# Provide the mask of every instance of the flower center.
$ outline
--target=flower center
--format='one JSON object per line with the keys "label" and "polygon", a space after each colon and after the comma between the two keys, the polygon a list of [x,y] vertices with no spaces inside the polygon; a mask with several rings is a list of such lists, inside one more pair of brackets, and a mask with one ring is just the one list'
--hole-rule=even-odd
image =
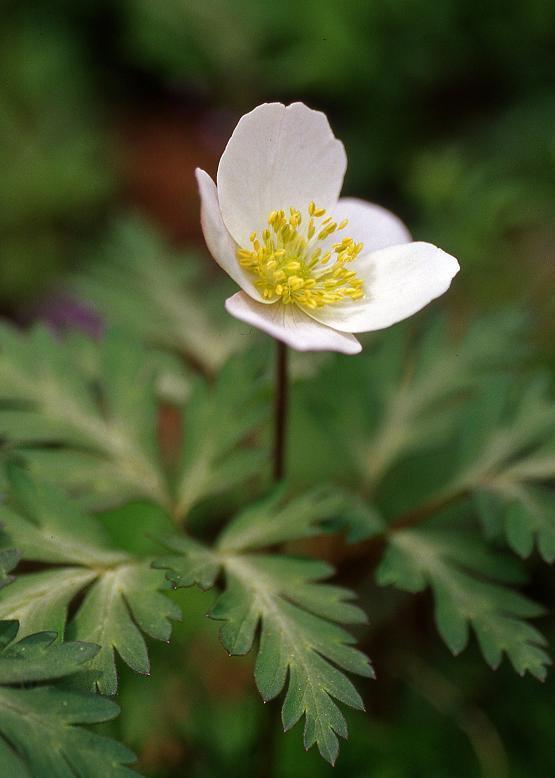
{"label": "flower center", "polygon": [[345,299],[358,300],[364,296],[363,283],[348,266],[361,252],[364,244],[355,242],[350,238],[345,238],[333,244],[329,239],[333,234],[342,230],[349,224],[347,219],[337,223],[312,201],[308,208],[308,215],[304,220],[299,210],[290,207],[288,216],[284,210],[270,212],[267,222],[268,227],[264,229],[260,238],[255,231],[250,236],[251,249],[238,248],[237,258],[241,266],[256,277],[255,285],[260,291],[265,300],[293,303],[313,309],[340,302]]}

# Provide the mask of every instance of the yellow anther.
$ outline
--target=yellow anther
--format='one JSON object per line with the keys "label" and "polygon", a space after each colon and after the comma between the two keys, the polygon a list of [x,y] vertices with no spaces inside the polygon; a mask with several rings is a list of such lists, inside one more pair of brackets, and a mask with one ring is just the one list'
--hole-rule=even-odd
{"label": "yellow anther", "polygon": [[264,299],[270,301],[278,300],[285,305],[293,303],[311,310],[327,305],[339,304],[346,299],[357,300],[364,297],[363,285],[354,270],[347,270],[345,265],[357,258],[363,246],[346,237],[326,251],[315,243],[326,239],[337,230],[343,230],[348,223],[347,218],[337,223],[330,216],[325,216],[326,210],[311,202],[307,208],[308,216],[302,229],[303,218],[301,212],[294,207],[285,210],[275,210],[269,213],[266,227],[261,231],[259,240],[256,232],[251,233],[249,239],[252,249],[238,248],[236,254],[239,264],[254,276],[254,282]]}
{"label": "yellow anther", "polygon": [[318,240],[323,240],[336,231],[337,225],[334,221],[326,225],[318,234]]}

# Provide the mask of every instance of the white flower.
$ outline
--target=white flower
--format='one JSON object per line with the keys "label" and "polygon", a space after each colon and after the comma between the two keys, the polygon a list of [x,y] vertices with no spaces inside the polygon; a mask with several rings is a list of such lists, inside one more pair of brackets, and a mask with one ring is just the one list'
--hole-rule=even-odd
{"label": "white flower", "polygon": [[219,162],[216,185],[206,172],[196,169],[201,198],[201,222],[207,246],[216,261],[243,289],[225,302],[229,314],[260,329],[300,351],[325,350],[354,354],[362,349],[353,333],[383,329],[413,314],[446,291],[459,268],[458,261],[432,244],[411,241],[410,234],[398,218],[380,207],[352,198],[338,198],[346,168],[346,155],[342,143],[334,137],[325,115],[300,104],[263,104],[241,118]]}

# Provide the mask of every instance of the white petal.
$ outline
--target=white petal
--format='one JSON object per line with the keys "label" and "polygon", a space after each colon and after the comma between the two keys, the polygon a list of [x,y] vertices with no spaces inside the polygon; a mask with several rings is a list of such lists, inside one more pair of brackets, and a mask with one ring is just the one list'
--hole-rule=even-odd
{"label": "white petal", "polygon": [[360,258],[353,263],[352,268],[364,282],[365,298],[358,301],[344,301],[314,310],[307,310],[308,314],[324,324],[345,332],[364,332],[382,329],[411,316],[446,291],[459,269],[459,265],[456,259],[429,243],[415,242],[385,248]]}
{"label": "white petal", "polygon": [[243,289],[256,300],[262,300],[261,296],[246,272],[240,265],[236,257],[236,245],[225,226],[221,214],[216,186],[212,179],[204,170],[197,168],[195,171],[201,199],[201,225],[207,246],[213,257],[223,270]]}
{"label": "white petal", "polygon": [[364,255],[386,247],[410,242],[412,238],[408,230],[399,218],[389,211],[377,205],[355,198],[341,198],[333,212],[334,221],[340,222],[347,217],[349,223],[341,233],[335,233],[332,237],[336,243],[339,235],[349,237],[356,241],[364,243]]}
{"label": "white petal", "polygon": [[225,305],[228,312],[234,317],[263,331],[299,351],[334,351],[347,354],[355,354],[361,352],[361,345],[353,335],[337,331],[316,321],[308,316],[295,305],[278,303],[264,305],[256,302],[245,293],[240,292],[227,299]]}
{"label": "white petal", "polygon": [[343,144],[334,137],[325,114],[310,109],[302,103],[294,103],[286,107],[280,103],[262,104],[242,117],[234,131],[220,160],[217,177],[218,195],[224,222],[236,242],[245,247],[249,245],[249,236],[252,231],[260,232],[266,225],[267,217],[272,210],[296,208],[304,212],[312,199],[320,207],[330,209],[336,205],[346,168],[346,156]]}

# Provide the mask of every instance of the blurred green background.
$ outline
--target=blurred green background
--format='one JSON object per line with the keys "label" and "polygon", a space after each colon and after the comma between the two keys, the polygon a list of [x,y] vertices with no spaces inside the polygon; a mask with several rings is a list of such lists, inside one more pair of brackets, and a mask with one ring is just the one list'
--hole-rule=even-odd
{"label": "blurred green background", "polygon": [[[555,367],[553,332],[555,275],[554,241],[555,93],[553,89],[555,6],[550,0],[374,0],[284,0],[274,3],[250,0],[3,0],[0,39],[0,310],[22,322],[42,315],[52,321],[83,324],[82,315],[63,293],[65,277],[101,257],[114,222],[130,211],[140,213],[176,248],[201,243],[194,170],[198,164],[214,175],[218,158],[239,116],[260,102],[301,100],[324,111],[347,148],[349,167],[344,192],[381,203],[402,216],[416,238],[434,242],[460,259],[462,271],[447,301],[457,320],[465,321],[477,312],[515,307],[532,313],[537,359],[551,373]],[[409,619],[371,648],[381,674],[369,698],[369,717],[351,717],[351,738],[333,775],[384,778],[548,775],[554,768],[548,734],[553,722],[553,693],[531,679],[517,680],[506,666],[494,676],[472,652],[455,661],[439,643],[425,614],[411,612]],[[207,602],[199,597],[198,612],[188,603],[182,641],[155,650],[155,668],[171,663],[172,671],[150,681],[124,676],[120,735],[141,755],[140,768],[150,776],[244,776],[264,773],[265,755],[257,755],[257,731],[267,712],[255,697],[248,664],[236,659],[234,673],[213,639],[216,629],[202,618]],[[315,754],[302,755],[297,736],[276,737],[276,775],[297,778],[332,774]],[[533,587],[550,591],[539,570]]]}

